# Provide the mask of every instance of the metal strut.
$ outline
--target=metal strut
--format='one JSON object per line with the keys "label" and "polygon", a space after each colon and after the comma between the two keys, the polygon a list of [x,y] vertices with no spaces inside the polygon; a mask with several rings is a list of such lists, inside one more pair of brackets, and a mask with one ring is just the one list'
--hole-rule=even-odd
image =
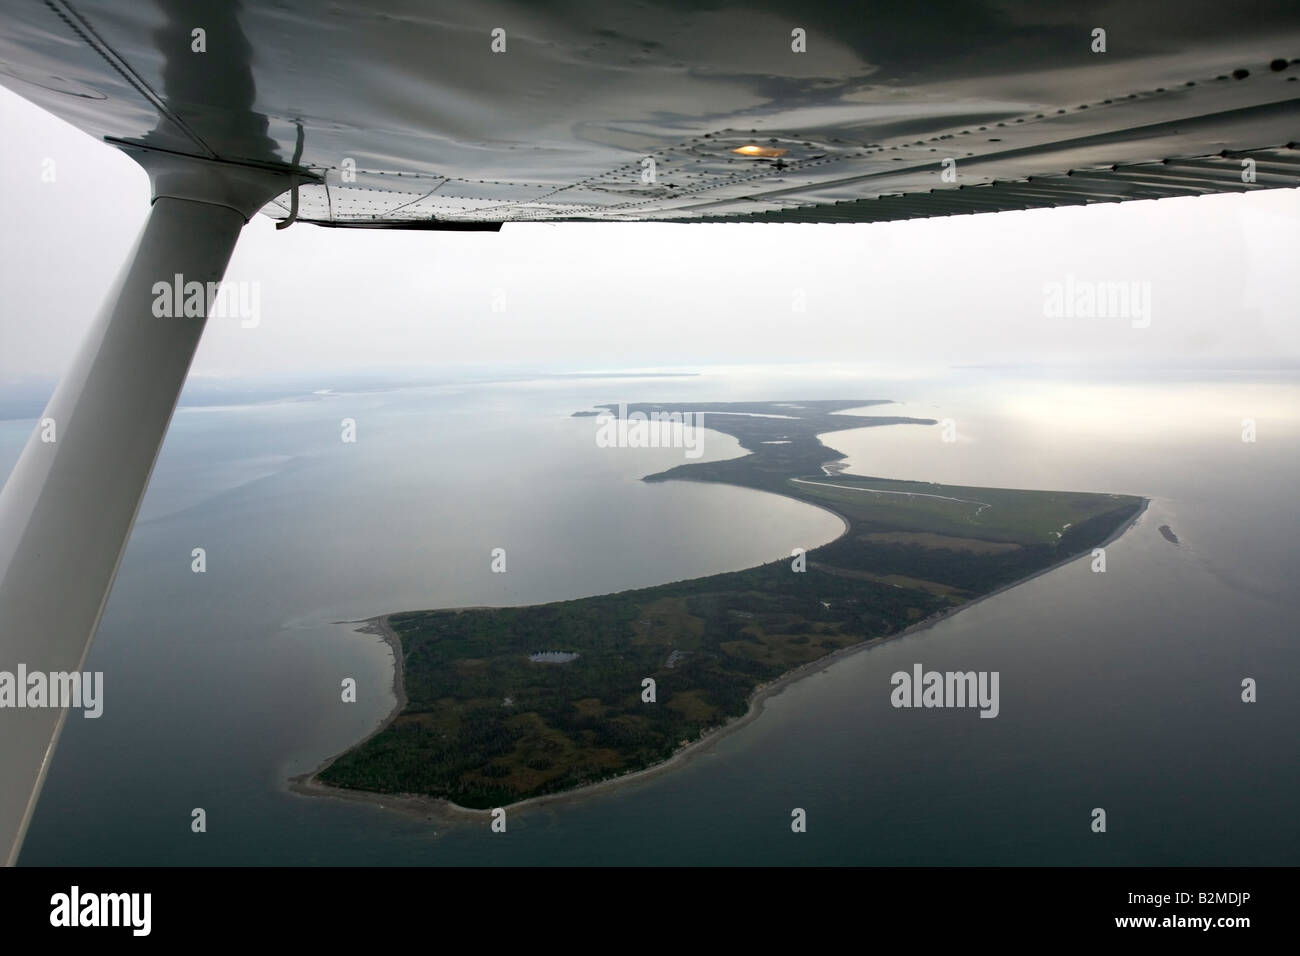
{"label": "metal strut", "polygon": [[[0,673],[73,674],[82,670],[147,483],[212,305],[205,295],[200,315],[179,315],[158,297],[157,284],[220,282],[241,229],[253,213],[285,188],[287,172],[256,169],[177,155],[144,153],[137,157],[150,173],[155,195],[150,215],[117,279],[0,493]],[[15,864],[68,711],[47,696],[40,706],[5,707],[0,744],[4,786],[0,788],[0,861]],[[113,706],[113,676],[108,673],[100,690],[108,708]],[[10,683],[27,705],[38,699]]]}

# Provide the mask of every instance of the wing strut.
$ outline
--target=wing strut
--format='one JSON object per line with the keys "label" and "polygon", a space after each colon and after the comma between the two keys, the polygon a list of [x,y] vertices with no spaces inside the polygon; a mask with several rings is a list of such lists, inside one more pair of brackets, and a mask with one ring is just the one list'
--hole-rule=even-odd
{"label": "wing strut", "polygon": [[[208,284],[220,282],[242,226],[256,210],[287,187],[286,173],[145,151],[137,157],[150,172],[155,195],[150,215],[115,283],[0,494],[0,681],[12,674],[9,686],[27,704],[33,674],[81,672],[148,480],[209,313]],[[55,708],[50,687],[45,706],[16,706],[16,700],[0,709],[0,856],[8,866],[16,860],[66,716],[80,721],[82,710]],[[113,674],[108,673],[102,687],[103,708],[113,708]],[[184,293],[188,282],[202,283],[204,294],[197,301]],[[19,673],[26,673],[29,687],[16,686]]]}

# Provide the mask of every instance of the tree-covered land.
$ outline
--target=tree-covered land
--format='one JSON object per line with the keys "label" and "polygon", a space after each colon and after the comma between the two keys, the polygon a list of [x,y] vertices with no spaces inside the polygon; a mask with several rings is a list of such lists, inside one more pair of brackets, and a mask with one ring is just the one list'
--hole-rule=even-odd
{"label": "tree-covered land", "polygon": [[[407,705],[384,730],[332,762],[318,777],[328,784],[378,792],[426,794],[476,808],[499,806],[647,767],[669,757],[677,748],[746,710],[748,698],[759,685],[844,647],[893,633],[1095,547],[1136,514],[1143,499],[1121,495],[977,488],[826,474],[820,465],[844,457],[817,439],[829,431],[883,424],[933,425],[931,420],[833,414],[877,401],[634,405],[627,412],[703,412],[708,429],[734,434],[751,455],[722,462],[687,464],[645,479],[719,481],[776,492],[831,509],[846,519],[848,530],[839,540],[808,552],[803,563],[787,556],[760,567],[610,595],[525,607],[400,613],[387,617],[401,644]],[[555,649],[580,655],[566,664],[532,660],[530,655]],[[645,701],[644,679],[654,680],[655,702]]]}

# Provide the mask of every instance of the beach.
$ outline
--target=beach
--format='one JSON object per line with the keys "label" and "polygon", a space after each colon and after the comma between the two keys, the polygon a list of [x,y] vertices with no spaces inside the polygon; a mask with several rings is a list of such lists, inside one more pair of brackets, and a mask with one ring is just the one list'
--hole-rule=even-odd
{"label": "beach", "polygon": [[[507,817],[517,812],[578,802],[654,778],[686,764],[720,740],[748,725],[762,713],[767,702],[791,685],[846,658],[923,631],[971,607],[1088,556],[1082,552],[957,606],[938,612],[898,632],[874,638],[838,650],[792,670],[767,683],[758,685],[750,695],[746,712],[707,731],[660,762],[641,769],[565,791],[532,797],[503,806]],[[388,794],[330,786],[316,778],[342,754],[335,754],[307,773],[294,776],[287,781],[287,790],[300,796],[325,797],[370,804],[439,824],[487,822],[494,810],[466,808],[448,800],[417,794]],[[377,635],[387,644],[394,658],[393,680],[394,706],[375,730],[347,749],[361,745],[388,727],[406,707],[401,641],[384,614],[360,621],[342,622],[361,625],[356,632]],[[1108,546],[1137,524],[1151,503],[1146,497],[1134,515],[1103,541],[1100,547]]]}

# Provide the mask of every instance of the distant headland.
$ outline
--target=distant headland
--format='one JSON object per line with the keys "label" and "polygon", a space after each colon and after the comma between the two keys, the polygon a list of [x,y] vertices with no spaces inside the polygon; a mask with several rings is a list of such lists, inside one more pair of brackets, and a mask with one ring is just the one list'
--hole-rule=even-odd
{"label": "distant headland", "polygon": [[707,429],[733,435],[750,454],[725,461],[686,463],[642,479],[720,482],[781,494],[831,511],[844,521],[844,534],[822,547],[779,556],[759,567],[608,595],[532,606],[417,611],[387,614],[366,623],[365,631],[382,635],[394,650],[397,705],[383,726],[359,744],[291,783],[294,791],[374,800],[419,814],[478,816],[494,808],[567,799],[664,769],[757,715],[764,698],[833,658],[932,624],[962,607],[1071,560],[1121,534],[1145,508],[1147,499],[1119,494],[993,489],[843,475],[841,454],[818,437],[839,430],[895,425],[932,427],[934,420],[844,412],[888,403],[883,400],[804,401],[607,405],[575,416],[637,415],[641,419],[707,421]]}

